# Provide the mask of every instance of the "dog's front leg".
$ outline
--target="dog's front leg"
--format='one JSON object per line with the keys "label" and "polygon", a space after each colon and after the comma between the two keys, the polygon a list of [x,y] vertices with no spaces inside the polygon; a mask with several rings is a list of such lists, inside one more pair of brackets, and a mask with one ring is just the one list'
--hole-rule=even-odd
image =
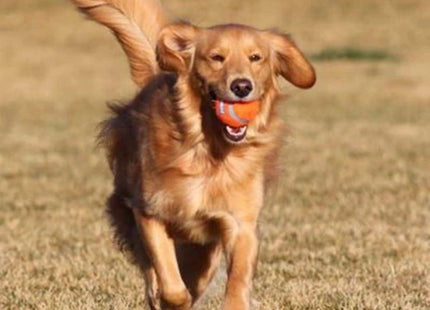
{"label": "dog's front leg", "polygon": [[174,242],[169,236],[167,232],[164,224],[153,217],[149,217],[142,214],[139,210],[135,209],[134,214],[136,222],[139,228],[140,234],[146,250],[157,275],[161,292],[161,306],[163,310],[188,310],[191,306],[191,297],[181,277],[176,257]]}
{"label": "dog's front leg", "polygon": [[256,234],[256,223],[240,223],[240,230],[239,230],[234,243],[229,253],[227,253],[228,267],[228,277],[225,300],[223,310],[248,310],[250,307],[250,293],[252,285],[252,280],[257,258],[258,248],[258,240]]}

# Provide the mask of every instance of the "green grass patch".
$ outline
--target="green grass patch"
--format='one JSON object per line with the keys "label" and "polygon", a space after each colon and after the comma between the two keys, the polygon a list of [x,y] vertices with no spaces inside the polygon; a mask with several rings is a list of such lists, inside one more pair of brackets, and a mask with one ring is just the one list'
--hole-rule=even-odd
{"label": "green grass patch", "polygon": [[381,50],[361,49],[355,48],[346,47],[342,48],[326,48],[319,52],[310,56],[312,60],[321,61],[347,60],[359,61],[362,60],[376,61],[393,60],[397,58],[394,55],[386,51]]}

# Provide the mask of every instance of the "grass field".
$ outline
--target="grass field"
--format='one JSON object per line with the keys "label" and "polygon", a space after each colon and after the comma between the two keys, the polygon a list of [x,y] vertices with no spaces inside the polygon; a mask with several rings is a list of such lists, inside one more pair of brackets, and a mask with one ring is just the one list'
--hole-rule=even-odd
{"label": "grass field", "polygon": [[[430,309],[430,2],[426,0],[301,1],[297,0],[274,1],[166,0],[165,4],[171,15],[189,19],[202,26],[229,21],[248,23],[262,28],[275,26],[290,32],[304,51],[314,59],[319,81],[311,91],[299,91],[283,83],[283,88],[290,98],[278,106],[291,129],[291,135],[287,137],[282,158],[283,174],[261,217],[261,255],[254,287],[254,309]],[[122,51],[107,30],[85,20],[65,0],[0,0],[0,309],[135,309],[144,307],[142,277],[114,247],[103,209],[104,202],[111,188],[111,177],[102,151],[95,149],[96,124],[107,115],[104,103],[110,100],[130,98],[135,92]],[[220,273],[200,309],[219,309],[222,293],[223,273]]]}

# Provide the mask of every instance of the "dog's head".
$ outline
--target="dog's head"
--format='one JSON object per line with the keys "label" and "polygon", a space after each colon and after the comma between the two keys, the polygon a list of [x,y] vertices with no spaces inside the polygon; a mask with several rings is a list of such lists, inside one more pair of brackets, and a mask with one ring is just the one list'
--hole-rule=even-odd
{"label": "dog's head", "polygon": [[[240,102],[244,104],[251,101],[259,101],[263,105],[260,109],[260,119],[269,117],[270,104],[272,100],[267,98],[270,91],[277,88],[276,77],[280,75],[297,87],[308,88],[314,84],[316,79],[314,69],[297,47],[288,36],[274,31],[261,31],[244,25],[222,25],[209,28],[199,28],[187,23],[180,22],[167,26],[161,31],[157,46],[157,56],[161,68],[188,77],[197,85],[196,89],[204,104],[210,104],[214,100],[220,100],[226,102]],[[224,137],[228,142],[235,143],[243,141],[246,135],[248,126],[252,126],[252,122],[243,126],[233,127],[226,124],[220,123],[223,128]]]}

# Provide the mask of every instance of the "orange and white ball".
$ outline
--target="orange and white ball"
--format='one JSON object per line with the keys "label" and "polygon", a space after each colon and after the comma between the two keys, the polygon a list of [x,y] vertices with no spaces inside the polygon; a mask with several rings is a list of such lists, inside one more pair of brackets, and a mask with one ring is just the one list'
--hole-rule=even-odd
{"label": "orange and white ball", "polygon": [[215,114],[220,121],[226,125],[237,128],[248,125],[248,123],[254,119],[258,112],[260,107],[260,101],[240,102],[229,102],[218,99],[214,101]]}

